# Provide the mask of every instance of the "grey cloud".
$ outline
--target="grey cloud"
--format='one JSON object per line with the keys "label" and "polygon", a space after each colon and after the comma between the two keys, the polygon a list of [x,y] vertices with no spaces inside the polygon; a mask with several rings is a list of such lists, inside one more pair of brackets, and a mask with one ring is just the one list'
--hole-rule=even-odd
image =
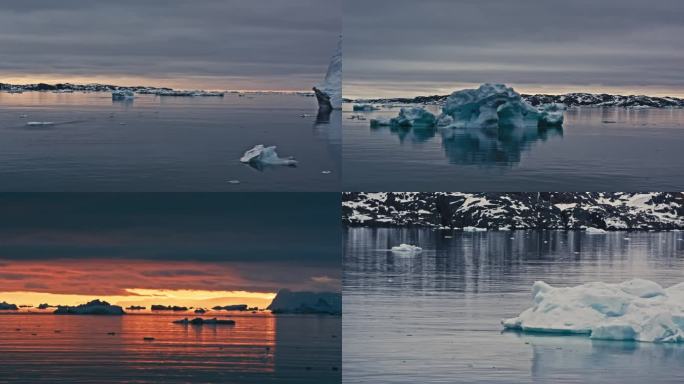
{"label": "grey cloud", "polygon": [[595,1],[528,0],[518,1],[494,0],[471,1],[463,0],[430,0],[422,1],[396,0],[379,0],[371,2],[349,0],[344,3],[345,67],[345,85],[362,82],[384,84],[406,82],[421,82],[426,84],[499,82],[550,85],[559,84],[574,85],[601,84],[609,86],[657,86],[674,87],[684,85],[684,41],[680,38],[684,33],[684,3],[676,0],[634,1],[615,0]]}

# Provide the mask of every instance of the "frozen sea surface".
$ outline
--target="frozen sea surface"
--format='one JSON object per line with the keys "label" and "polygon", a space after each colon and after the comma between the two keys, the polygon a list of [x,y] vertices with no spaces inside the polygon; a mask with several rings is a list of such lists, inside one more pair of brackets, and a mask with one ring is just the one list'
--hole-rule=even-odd
{"label": "frozen sea surface", "polygon": [[[162,97],[138,94],[134,100],[113,101],[109,93],[71,93],[27,92],[22,94],[0,93],[0,191],[339,191],[341,162],[340,111],[334,112],[329,116],[317,116],[316,98],[298,95],[264,94],[240,96],[228,92],[224,97]],[[297,167],[256,167],[240,163],[240,157],[256,144],[277,145],[279,153],[295,157],[299,162]],[[27,126],[27,122],[55,122],[48,126]]]}
{"label": "frozen sea surface", "polygon": [[[370,119],[396,117],[400,107],[383,107],[373,112],[354,112],[350,103],[343,106],[343,156],[344,172],[343,191],[442,191],[449,190],[472,191],[630,191],[679,190],[684,188],[684,168],[678,165],[684,162],[684,109],[573,108],[565,112],[565,121],[562,128],[504,130],[497,132],[474,129],[464,130],[446,130],[447,135],[436,129],[395,129],[388,127],[370,128]],[[440,109],[435,106],[427,106],[428,110],[438,115]]]}
{"label": "frozen sea surface", "polygon": [[[346,230],[344,241],[343,342],[344,383],[454,383],[672,383],[684,381],[684,345],[592,340],[584,336],[532,335],[502,331],[501,320],[518,314],[530,305],[532,282],[542,279],[555,286],[573,286],[591,281],[621,282],[638,276],[668,286],[684,281],[684,235],[680,232],[612,232],[600,237],[578,232],[551,231],[481,232],[458,232],[415,229],[379,229],[355,228]],[[402,243],[416,244],[424,250],[410,257],[395,255],[388,249]]]}
{"label": "frozen sea surface", "polygon": [[[237,322],[234,326],[213,325],[191,326],[170,323],[182,315],[149,315],[102,316],[0,313],[0,383],[189,383],[222,382],[239,383],[341,383],[341,318],[331,316],[250,314],[227,316]],[[144,341],[144,337],[153,337],[153,341]]]}

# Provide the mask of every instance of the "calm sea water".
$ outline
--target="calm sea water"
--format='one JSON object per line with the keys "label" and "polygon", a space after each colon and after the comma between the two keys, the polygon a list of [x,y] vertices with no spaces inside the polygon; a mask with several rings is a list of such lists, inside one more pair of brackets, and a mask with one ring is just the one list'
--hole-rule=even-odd
{"label": "calm sea water", "polygon": [[[338,191],[340,183],[341,155],[340,113],[334,113],[330,116],[316,116],[317,106],[315,98],[296,95],[253,95],[241,98],[236,94],[226,94],[225,98],[207,97],[164,97],[141,95],[131,102],[113,101],[109,93],[87,93],[57,94],[46,92],[27,92],[22,94],[0,93],[0,191]],[[257,169],[238,162],[244,152],[257,144],[276,145],[282,157],[293,156],[300,162],[297,168],[279,166]],[[47,127],[27,127],[28,121],[51,121],[57,124]]]}
{"label": "calm sea water", "polygon": [[[346,230],[344,243],[343,342],[344,383],[351,383],[626,383],[667,383],[684,382],[684,345],[660,345],[634,342],[594,341],[582,336],[545,336],[503,332],[499,321],[514,316],[531,305],[531,286],[538,279],[561,286],[570,286],[593,281],[618,282],[637,277],[653,280],[666,287],[684,281],[684,232],[617,232],[604,235],[588,235],[582,232],[532,231],[470,233],[416,229],[378,229],[356,228]],[[423,253],[415,256],[396,256],[386,250],[400,243],[411,243],[423,247]]]}
{"label": "calm sea water", "polygon": [[[280,316],[265,314],[231,316],[236,322],[235,326],[187,326],[170,323],[182,316],[174,315],[80,316],[0,313],[0,382],[97,383],[134,382],[138,383],[215,382],[246,383],[341,383],[341,321],[340,317],[302,315]],[[144,341],[144,337],[154,337],[154,341]]]}
{"label": "calm sea water", "polygon": [[[444,135],[440,130],[393,130],[387,127],[370,129],[369,119],[377,117],[395,117],[399,111],[398,107],[367,113],[351,112],[351,104],[345,104],[343,112],[343,155],[344,173],[343,190],[350,191],[436,191],[453,190],[476,191],[538,191],[543,190],[566,191],[626,191],[678,190],[684,187],[684,153],[684,109],[573,108],[565,112],[565,125],[560,129],[525,129],[498,134],[487,134],[479,130]],[[362,115],[366,120],[350,119],[355,115]],[[432,111],[438,113],[438,107],[429,107]]]}

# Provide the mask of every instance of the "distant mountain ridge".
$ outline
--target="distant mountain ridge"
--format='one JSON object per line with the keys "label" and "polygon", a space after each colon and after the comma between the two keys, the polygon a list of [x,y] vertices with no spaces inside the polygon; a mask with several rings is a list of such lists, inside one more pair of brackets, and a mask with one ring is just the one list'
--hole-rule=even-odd
{"label": "distant mountain ridge", "polygon": [[684,194],[680,192],[624,193],[563,192],[559,193],[518,193],[400,192],[378,193],[348,192],[343,194],[342,207],[342,219],[344,224],[349,226],[463,228],[470,227],[493,229],[577,229],[590,227],[611,230],[668,230],[684,228]]}
{"label": "distant mountain ridge", "polygon": [[[622,95],[579,93],[568,93],[560,95],[536,94],[521,94],[524,100],[535,106],[552,103],[561,103],[569,107],[588,106],[627,107],[631,108],[638,107],[663,108],[672,107],[684,107],[684,99],[672,97],[659,97],[640,95],[630,95],[626,96]],[[348,102],[380,104],[398,103],[405,104],[434,104],[438,105],[443,104],[449,95],[433,95],[431,96],[419,96],[412,98],[392,98],[344,100]]]}

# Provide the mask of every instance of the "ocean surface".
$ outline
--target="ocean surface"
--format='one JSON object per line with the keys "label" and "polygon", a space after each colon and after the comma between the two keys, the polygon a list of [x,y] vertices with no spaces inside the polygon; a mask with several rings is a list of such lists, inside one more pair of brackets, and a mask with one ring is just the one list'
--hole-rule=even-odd
{"label": "ocean surface", "polygon": [[[348,191],[578,191],[631,191],[682,190],[684,184],[684,150],[684,109],[573,108],[565,112],[565,121],[562,128],[538,129],[520,129],[513,132],[491,133],[475,130],[464,132],[429,129],[399,130],[386,127],[370,128],[370,119],[378,117],[396,117],[400,107],[386,108],[372,112],[352,112],[352,104],[345,104],[343,110],[343,161],[344,171],[343,190]],[[439,108],[429,105],[428,110],[439,114]],[[360,120],[353,116],[361,116],[366,120]]]}
{"label": "ocean surface", "polygon": [[[269,94],[249,94],[243,97],[228,92],[224,97],[162,97],[151,95],[139,95],[132,101],[113,101],[109,93],[71,93],[29,92],[14,94],[0,92],[0,191],[256,191],[339,191],[341,172],[341,151],[340,113],[318,116],[316,98],[297,95]],[[243,153],[257,144],[276,145],[280,157],[294,156],[299,162],[297,167],[271,166],[257,168],[238,162]],[[55,122],[53,126],[26,126],[27,122]]]}
{"label": "ocean surface", "polygon": [[[344,383],[621,383],[684,383],[684,344],[674,345],[612,341],[594,341],[582,336],[551,336],[502,332],[500,320],[515,316],[532,305],[531,288],[535,280],[542,280],[553,285],[572,286],[592,281],[619,282],[637,277],[655,281],[666,287],[684,281],[684,232],[613,232],[602,236],[569,231],[460,232],[413,229],[383,229],[354,228],[346,230],[344,241],[343,342]],[[398,243],[409,243],[423,247],[423,253],[413,256],[396,256],[387,250]]]}
{"label": "ocean surface", "polygon": [[[203,383],[208,382],[245,383],[341,383],[341,318],[332,316],[250,314],[229,316],[237,322],[234,326],[220,325],[189,326],[171,323],[182,315],[152,315],[98,316],[0,313],[0,383],[117,383],[121,382],[150,383]],[[149,336],[155,340],[145,341]]]}

